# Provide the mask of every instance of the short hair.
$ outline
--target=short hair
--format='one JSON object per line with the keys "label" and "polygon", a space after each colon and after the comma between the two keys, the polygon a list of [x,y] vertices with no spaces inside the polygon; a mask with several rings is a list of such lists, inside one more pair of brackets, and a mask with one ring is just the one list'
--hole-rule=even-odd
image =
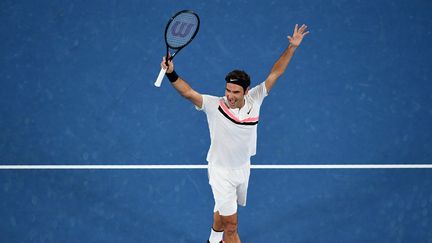
{"label": "short hair", "polygon": [[251,80],[250,82],[250,77],[245,71],[241,70],[233,70],[226,75],[225,79],[227,83],[231,83],[236,84],[243,87],[244,92],[246,92],[247,88],[250,86]]}

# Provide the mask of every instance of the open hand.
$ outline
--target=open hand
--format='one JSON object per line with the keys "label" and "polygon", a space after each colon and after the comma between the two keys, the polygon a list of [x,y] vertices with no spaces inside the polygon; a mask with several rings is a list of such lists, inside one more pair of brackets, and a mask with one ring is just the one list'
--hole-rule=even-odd
{"label": "open hand", "polygon": [[295,26],[294,32],[292,36],[288,36],[289,41],[292,46],[297,47],[299,46],[303,39],[308,33],[309,35],[309,31],[306,31],[307,27],[304,23],[299,29],[297,23]]}

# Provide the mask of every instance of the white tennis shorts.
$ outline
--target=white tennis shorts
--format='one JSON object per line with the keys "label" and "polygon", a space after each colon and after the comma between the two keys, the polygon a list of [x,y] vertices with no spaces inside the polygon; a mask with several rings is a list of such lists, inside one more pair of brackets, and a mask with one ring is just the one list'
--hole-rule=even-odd
{"label": "white tennis shorts", "polygon": [[209,183],[211,186],[215,202],[214,212],[218,211],[220,215],[225,216],[229,216],[235,214],[237,211],[237,204],[242,206],[246,206],[247,193],[248,185],[250,174],[250,166],[248,163],[245,167],[238,169],[229,169],[213,166],[209,162],[208,171],[209,179]]}

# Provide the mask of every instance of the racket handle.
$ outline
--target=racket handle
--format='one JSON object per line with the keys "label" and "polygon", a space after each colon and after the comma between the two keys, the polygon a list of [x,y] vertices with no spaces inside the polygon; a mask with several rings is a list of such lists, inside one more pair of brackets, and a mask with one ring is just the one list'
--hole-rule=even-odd
{"label": "racket handle", "polygon": [[166,70],[162,68],[161,69],[161,70],[157,78],[157,79],[154,84],[156,87],[160,87],[164,76],[166,72]]}

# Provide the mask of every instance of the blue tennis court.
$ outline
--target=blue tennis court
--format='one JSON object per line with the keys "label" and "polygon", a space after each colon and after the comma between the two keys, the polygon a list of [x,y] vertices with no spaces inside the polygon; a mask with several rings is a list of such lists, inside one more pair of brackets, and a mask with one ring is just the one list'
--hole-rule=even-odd
{"label": "blue tennis court", "polygon": [[[2,241],[7,242],[198,242],[206,241],[212,221],[211,215],[213,201],[205,170],[136,170],[88,171],[1,171],[2,199],[0,204]],[[415,170],[340,170],[334,171],[318,170],[252,170],[252,174],[247,207],[239,210],[239,231],[244,242],[431,242],[431,203],[432,171]]]}
{"label": "blue tennis court", "polygon": [[[288,44],[287,38],[296,23],[308,25],[311,32],[303,41],[286,72],[263,103],[258,130],[257,155],[252,158],[252,164],[266,168],[252,168],[246,208],[239,208],[239,231],[242,241],[247,243],[290,242],[432,242],[432,69],[429,62],[432,57],[432,2],[419,0],[366,2],[362,1],[206,1],[56,1],[3,0],[0,4],[0,83],[0,243],[47,242],[177,242],[198,243],[207,241],[212,223],[213,198],[208,182],[205,159],[210,141],[205,115],[179,96],[165,79],[160,88],[153,87],[165,49],[163,31],[170,16],[181,9],[192,9],[200,15],[201,23],[199,34],[174,60],[177,72],[197,90],[205,94],[224,95],[225,74],[235,68],[246,70],[252,76],[252,85],[257,85],[265,79],[273,64]],[[140,168],[147,165],[180,166],[176,168]],[[50,165],[58,169],[34,169],[41,165]],[[407,165],[407,168],[385,168],[385,165]],[[64,165],[90,166],[88,168],[63,168]],[[312,168],[316,166],[335,165],[336,168]],[[100,169],[105,165],[120,166],[112,169]],[[348,164],[368,168],[344,168]],[[273,168],[284,164],[291,168]]]}

